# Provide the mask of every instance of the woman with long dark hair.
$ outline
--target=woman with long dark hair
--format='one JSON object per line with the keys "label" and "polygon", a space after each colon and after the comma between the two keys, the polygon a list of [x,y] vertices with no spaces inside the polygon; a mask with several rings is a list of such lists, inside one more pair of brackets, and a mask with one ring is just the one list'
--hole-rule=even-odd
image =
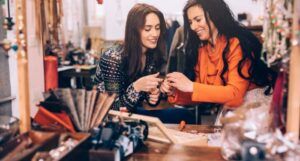
{"label": "woman with long dark hair", "polygon": [[[195,103],[215,103],[225,105],[231,107],[236,107],[242,104],[246,92],[257,87],[267,87],[265,93],[269,93],[275,79],[276,74],[271,71],[261,59],[261,52],[262,46],[257,37],[235,20],[231,11],[226,3],[222,0],[189,0],[184,8],[184,17],[186,48],[186,69],[184,73],[175,72],[168,74],[166,79],[161,86],[161,91],[169,94],[169,101],[173,103],[185,105]],[[177,90],[170,90],[174,88]]]}
{"label": "woman with long dark hair", "polygon": [[96,72],[96,76],[94,80],[98,85],[98,89],[102,92],[110,92],[117,93],[118,97],[113,105],[113,109],[120,110],[121,107],[125,107],[128,111],[140,114],[155,116],[159,117],[163,122],[174,123],[178,123],[182,117],[178,115],[177,120],[171,116],[169,120],[167,115],[178,111],[170,110],[147,111],[141,108],[145,99],[151,106],[155,106],[159,103],[160,97],[160,91],[158,87],[162,80],[161,78],[158,78],[160,70],[165,63],[163,56],[166,51],[166,46],[164,37],[166,30],[166,26],[163,14],[156,8],[150,5],[144,4],[136,4],[129,12],[127,17],[125,33],[125,39],[123,45],[117,45],[109,49],[102,55]]}
{"label": "woman with long dark hair", "polygon": [[[141,105],[141,103],[146,97],[149,103],[157,104],[159,94],[157,88],[162,79],[158,78],[158,72],[163,61],[163,55],[165,51],[165,41],[163,36],[165,32],[164,18],[162,13],[152,6],[144,4],[137,4],[132,8],[128,14],[125,32],[125,39],[123,44],[119,44],[112,47],[102,54],[96,73],[95,81],[98,85],[98,89],[102,92],[111,92],[118,93],[119,97],[113,105],[114,109],[118,109],[121,107],[125,107],[130,111],[135,111],[137,106]],[[149,94],[150,92],[154,93],[156,97],[151,98]]]}

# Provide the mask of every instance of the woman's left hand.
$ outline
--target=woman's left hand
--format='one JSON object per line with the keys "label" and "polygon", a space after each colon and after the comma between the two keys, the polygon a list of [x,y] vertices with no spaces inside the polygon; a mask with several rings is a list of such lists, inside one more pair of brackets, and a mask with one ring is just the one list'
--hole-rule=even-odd
{"label": "woman's left hand", "polygon": [[154,88],[154,90],[153,88],[149,94],[149,103],[152,104],[156,104],[158,102],[160,94],[160,90],[158,88]]}
{"label": "woman's left hand", "polygon": [[169,85],[183,92],[193,92],[193,82],[190,80],[183,74],[179,72],[173,72],[168,74],[167,75],[167,80],[170,82]]}

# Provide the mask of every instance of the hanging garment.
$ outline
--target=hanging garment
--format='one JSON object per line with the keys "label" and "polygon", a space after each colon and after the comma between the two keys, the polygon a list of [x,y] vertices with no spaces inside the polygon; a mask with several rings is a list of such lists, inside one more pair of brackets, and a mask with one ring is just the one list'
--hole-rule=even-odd
{"label": "hanging garment", "polygon": [[277,78],[273,94],[273,96],[271,104],[270,112],[273,113],[273,117],[272,124],[273,128],[280,128],[283,132],[285,131],[284,122],[285,118],[283,113],[284,113],[283,109],[285,102],[285,92],[284,88],[285,88],[286,75],[284,72],[280,72]]}
{"label": "hanging garment", "polygon": [[184,72],[185,66],[185,59],[184,44],[184,31],[183,27],[179,27],[176,31],[173,38],[169,54],[168,58],[167,69],[167,73],[175,71],[182,72]]}
{"label": "hanging garment", "polygon": [[167,54],[170,50],[171,44],[175,33],[178,27],[180,27],[180,25],[178,21],[172,21],[171,26],[167,28],[166,34],[167,36],[166,35],[167,49]]}

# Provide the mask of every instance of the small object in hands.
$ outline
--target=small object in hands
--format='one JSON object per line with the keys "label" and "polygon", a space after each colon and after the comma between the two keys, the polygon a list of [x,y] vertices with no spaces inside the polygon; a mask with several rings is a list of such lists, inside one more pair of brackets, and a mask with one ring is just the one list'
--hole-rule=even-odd
{"label": "small object in hands", "polygon": [[150,89],[149,93],[151,94],[151,93],[155,92],[156,88],[151,88],[153,89]]}
{"label": "small object in hands", "polygon": [[183,131],[184,127],[185,129],[186,122],[183,120],[182,120],[179,125],[179,130],[182,131]]}
{"label": "small object in hands", "polygon": [[166,75],[163,75],[161,74],[157,77],[162,79],[162,80],[159,84],[159,86],[163,83],[165,79],[167,79]]}

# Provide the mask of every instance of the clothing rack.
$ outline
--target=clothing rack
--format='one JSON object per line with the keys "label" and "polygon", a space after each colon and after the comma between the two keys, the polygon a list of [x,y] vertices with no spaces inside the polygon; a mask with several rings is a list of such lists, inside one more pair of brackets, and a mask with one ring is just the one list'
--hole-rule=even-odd
{"label": "clothing rack", "polygon": [[164,15],[165,19],[178,20],[178,19],[183,17],[183,14],[181,13],[165,13]]}
{"label": "clothing rack", "polygon": [[183,14],[181,13],[165,13],[164,15],[166,22],[169,21],[178,21],[180,25],[183,25]]}
{"label": "clothing rack", "polygon": [[300,87],[300,62],[299,64],[300,56],[300,39],[298,34],[300,34],[300,14],[299,16],[300,8],[300,0],[295,0],[294,3],[293,24],[293,28],[292,51],[290,57],[290,67],[289,76],[288,99],[287,120],[287,132],[292,132],[294,135],[294,141],[298,141],[299,140],[300,120],[300,91],[299,93]]}

